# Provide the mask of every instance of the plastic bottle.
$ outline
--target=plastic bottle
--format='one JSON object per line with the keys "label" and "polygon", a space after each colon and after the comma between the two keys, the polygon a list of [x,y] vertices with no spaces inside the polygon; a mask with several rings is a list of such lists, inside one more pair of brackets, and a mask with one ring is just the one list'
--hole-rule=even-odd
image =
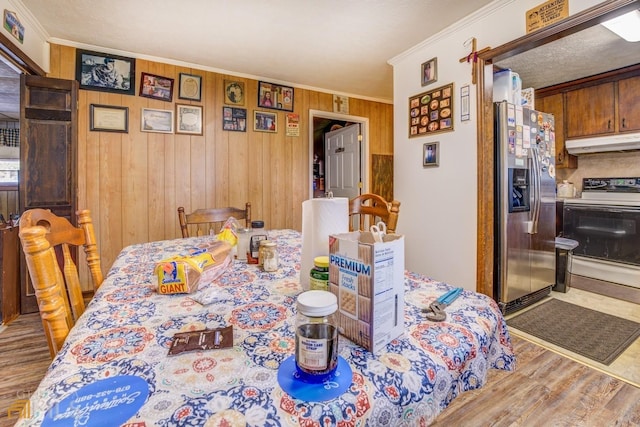
{"label": "plastic bottle", "polygon": [[314,258],[314,267],[310,271],[310,290],[318,290],[329,291],[329,256],[319,256]]}

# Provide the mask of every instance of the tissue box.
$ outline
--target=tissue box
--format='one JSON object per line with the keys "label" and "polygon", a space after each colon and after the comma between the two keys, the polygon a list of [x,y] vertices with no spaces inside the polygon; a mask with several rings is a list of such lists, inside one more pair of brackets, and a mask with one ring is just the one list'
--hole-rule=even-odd
{"label": "tissue box", "polygon": [[222,274],[229,264],[229,253],[232,247],[226,242],[216,242],[209,248],[195,248],[186,256],[178,255],[170,257],[161,261],[156,264],[155,272],[158,280],[158,293],[163,294],[190,293],[194,292],[198,287],[201,279],[210,281]]}
{"label": "tissue box", "polygon": [[333,235],[329,239],[330,246],[329,289],[338,297],[338,324],[341,334],[374,353],[382,349],[392,340],[404,333],[404,235],[384,235],[382,242],[376,242],[370,232],[354,232]]}

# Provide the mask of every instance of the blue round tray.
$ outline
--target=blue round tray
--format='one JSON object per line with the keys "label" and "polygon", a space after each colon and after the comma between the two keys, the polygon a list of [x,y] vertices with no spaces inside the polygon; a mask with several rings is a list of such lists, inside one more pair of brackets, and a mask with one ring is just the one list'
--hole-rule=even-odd
{"label": "blue round tray", "polygon": [[326,376],[320,376],[306,375],[298,370],[295,361],[295,356],[289,356],[280,366],[278,372],[278,382],[282,389],[291,396],[296,399],[309,402],[320,402],[333,399],[344,393],[352,385],[352,371],[350,366],[344,358],[339,355],[337,367],[333,374]]}

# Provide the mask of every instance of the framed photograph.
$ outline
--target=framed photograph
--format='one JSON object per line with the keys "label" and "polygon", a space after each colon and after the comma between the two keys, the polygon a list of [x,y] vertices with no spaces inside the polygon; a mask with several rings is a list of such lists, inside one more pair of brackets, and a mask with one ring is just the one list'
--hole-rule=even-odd
{"label": "framed photograph", "polygon": [[76,79],[80,84],[80,89],[84,89],[117,93],[131,95],[135,95],[135,59],[114,55],[77,49],[76,55]]}
{"label": "framed photograph", "polygon": [[424,143],[423,148],[423,167],[435,166],[439,166],[439,142],[431,142],[429,143]]}
{"label": "framed photograph", "polygon": [[284,86],[272,83],[260,82],[258,84],[258,107],[268,108],[287,111],[293,111],[294,101],[294,90],[292,87]]}
{"label": "framed photograph", "polygon": [[171,102],[173,97],[173,93],[174,79],[154,75],[142,72],[141,75],[141,80],[139,96],[157,99],[162,101]]}
{"label": "framed photograph", "polygon": [[277,132],[277,114],[269,112],[259,111],[254,110],[254,131],[269,132]]}
{"label": "framed photograph", "polygon": [[90,104],[90,131],[96,131],[115,132],[128,133],[128,107],[113,106],[93,104]]}
{"label": "framed photograph", "polygon": [[437,81],[437,58],[432,58],[432,59],[422,64],[421,71],[421,76],[422,86],[425,86],[429,84],[433,83]]}
{"label": "framed photograph", "polygon": [[244,82],[240,82],[227,80],[224,80],[224,103],[229,105],[233,105],[242,106],[245,104],[245,86]]}
{"label": "framed photograph", "polygon": [[246,128],[247,110],[242,108],[227,107],[223,107],[223,130],[230,131],[246,132]]}
{"label": "framed photograph", "polygon": [[185,73],[179,73],[179,98],[181,99],[197,101],[201,101],[202,83],[202,77],[198,75],[194,75]]}
{"label": "framed photograph", "polygon": [[428,134],[454,130],[453,116],[453,83],[425,92],[413,96],[409,98],[409,138],[427,135]]}
{"label": "framed photograph", "polygon": [[160,110],[156,109],[142,108],[141,117],[141,131],[147,132],[168,133],[173,133],[173,110]]}
{"label": "framed photograph", "polygon": [[176,104],[176,133],[180,134],[203,135],[203,107],[201,106]]}

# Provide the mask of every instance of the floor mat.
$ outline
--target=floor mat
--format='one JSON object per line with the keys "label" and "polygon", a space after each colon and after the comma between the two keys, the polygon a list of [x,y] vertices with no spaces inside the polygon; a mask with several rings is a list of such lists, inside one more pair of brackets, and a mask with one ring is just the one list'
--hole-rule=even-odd
{"label": "floor mat", "polygon": [[630,345],[640,336],[640,323],[579,306],[553,298],[506,321],[509,326],[581,355],[608,366]]}

